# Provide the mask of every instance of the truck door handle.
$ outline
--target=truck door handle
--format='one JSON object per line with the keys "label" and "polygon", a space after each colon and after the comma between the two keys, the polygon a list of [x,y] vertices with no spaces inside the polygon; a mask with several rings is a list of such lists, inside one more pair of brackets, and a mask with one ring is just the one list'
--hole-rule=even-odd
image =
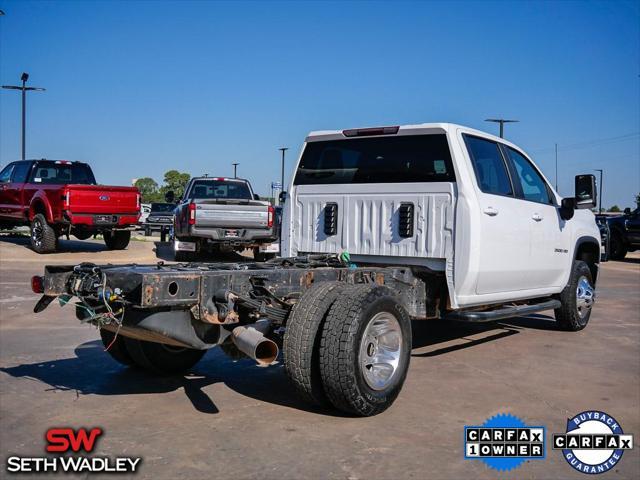
{"label": "truck door handle", "polygon": [[537,222],[541,221],[543,218],[540,214],[536,213],[534,213],[531,218]]}
{"label": "truck door handle", "polygon": [[498,210],[492,207],[488,207],[483,210],[483,212],[486,214],[490,216],[495,216],[499,213]]}

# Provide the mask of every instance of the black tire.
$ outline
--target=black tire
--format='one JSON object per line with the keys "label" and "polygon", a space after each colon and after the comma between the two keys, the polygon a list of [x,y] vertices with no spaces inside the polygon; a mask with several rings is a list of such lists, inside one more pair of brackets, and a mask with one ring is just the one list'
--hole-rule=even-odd
{"label": "black tire", "polygon": [[[390,288],[382,286],[358,285],[344,290],[339,298],[334,302],[329,311],[324,325],[319,353],[321,374],[324,390],[331,403],[339,410],[361,416],[371,416],[383,412],[395,401],[405,380],[410,360],[412,335],[410,317]],[[378,337],[368,336],[370,343],[362,343],[366,331],[370,333],[370,325],[375,316],[379,322],[384,318],[394,319],[396,327],[394,334],[397,347],[397,363],[388,379],[376,388],[371,387],[370,379],[365,378],[365,371],[369,376],[374,369],[362,364],[379,350]]]}
{"label": "black tire", "polygon": [[112,358],[121,364],[127,366],[133,365],[134,364],[133,360],[128,352],[124,341],[124,337],[120,335],[116,337],[114,332],[100,328],[100,336],[103,344],[106,350]]}
{"label": "black tire", "polygon": [[191,368],[204,356],[207,350],[201,350],[186,348],[176,347],[158,343],[145,341],[124,337],[126,348],[135,365],[155,373],[163,375],[169,375],[182,373]]}
{"label": "black tire", "polygon": [[302,399],[308,403],[320,406],[329,406],[330,404],[323,390],[319,361],[319,353],[322,328],[329,310],[331,306],[347,285],[339,282],[324,282],[313,286],[305,292],[292,310],[287,321],[283,344],[283,354],[285,371]]}
{"label": "black tire", "polygon": [[125,249],[128,245],[130,241],[131,236],[131,232],[127,230],[117,230],[115,231],[105,231],[103,234],[104,241],[106,245],[109,250],[121,250]]}
{"label": "black tire", "polygon": [[628,250],[624,242],[622,234],[618,231],[614,230],[611,234],[609,245],[609,255],[611,259],[616,260],[623,260],[628,252]]}
{"label": "black tire", "polygon": [[[563,290],[560,295],[561,307],[554,310],[556,321],[560,329],[570,331],[578,331],[583,329],[587,326],[591,313],[593,303],[595,300],[595,293],[591,271],[586,262],[577,260],[573,262],[572,270],[568,284]],[[583,297],[588,300],[579,304],[577,297],[582,293]],[[589,283],[590,293],[586,291],[583,279]]]}
{"label": "black tire", "polygon": [[31,230],[30,240],[32,249],[36,252],[41,254],[54,252],[56,250],[57,246],[58,237],[53,227],[48,224],[44,214],[36,214],[33,219],[30,226]]}
{"label": "black tire", "polygon": [[259,248],[260,247],[254,247],[253,252],[253,257],[256,262],[264,262],[272,259],[276,257],[276,253],[270,252],[261,252]]}
{"label": "black tire", "polygon": [[260,251],[259,247],[254,247],[253,252],[253,257],[256,262],[262,262],[266,261],[266,257],[265,253]]}
{"label": "black tire", "polygon": [[165,242],[167,241],[167,230],[165,227],[161,227],[160,236],[160,241],[164,243]]}

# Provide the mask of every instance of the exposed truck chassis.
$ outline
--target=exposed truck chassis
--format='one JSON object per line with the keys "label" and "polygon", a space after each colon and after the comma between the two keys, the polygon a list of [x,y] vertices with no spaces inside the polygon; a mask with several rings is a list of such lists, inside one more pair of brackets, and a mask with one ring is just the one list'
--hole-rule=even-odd
{"label": "exposed truck chassis", "polygon": [[[41,312],[57,297],[62,305],[77,297],[75,305],[77,319],[100,327],[102,339],[108,351],[118,339],[122,344],[109,353],[120,362],[153,369],[146,356],[159,354],[169,373],[191,368],[207,349],[220,345],[227,354],[243,353],[263,365],[271,364],[277,357],[284,338],[285,366],[297,389],[310,401],[321,404],[330,403],[342,410],[362,415],[375,415],[392,403],[401,388],[408,367],[411,345],[410,319],[447,318],[459,321],[481,322],[561,307],[558,298],[541,298],[518,304],[488,306],[478,309],[452,311],[448,306],[448,294],[444,274],[424,268],[401,266],[354,266],[335,255],[310,255],[296,258],[277,259],[264,263],[237,263],[130,265],[97,265],[86,263],[75,266],[46,266],[44,277],[33,277],[44,295],[33,310]],[[366,329],[357,323],[353,342],[346,351],[347,363],[368,355],[373,358],[397,347],[394,354],[386,357],[388,364],[403,371],[388,387],[376,389],[376,375],[369,379],[371,396],[352,399],[349,391],[325,402],[324,393],[316,393],[318,354],[323,318],[333,315],[333,326],[342,331],[342,320],[353,314],[351,295],[362,312],[375,303],[379,308],[365,319]],[[333,313],[332,302],[339,303],[336,292],[342,292],[342,312]],[[171,355],[186,351],[187,359],[176,363]],[[287,345],[286,334],[296,327],[296,338]],[[337,376],[334,383],[339,386],[352,385]],[[133,362],[128,358],[127,349],[134,351]],[[143,352],[145,348],[156,349],[155,353]],[[382,340],[390,332],[392,340]],[[167,351],[158,353],[160,345]]]}
{"label": "exposed truck chassis", "polygon": [[[440,300],[428,301],[427,288],[433,288],[433,282],[428,283],[409,267],[348,267],[334,255],[311,255],[289,259],[279,259],[264,263],[157,264],[144,266],[132,265],[97,265],[85,263],[75,266],[46,266],[44,280],[44,297],[36,308],[38,312],[55,297],[69,295],[78,297],[82,306],[76,308],[78,318],[108,329],[116,329],[119,323],[116,318],[107,323],[99,314],[107,309],[104,304],[105,296],[115,312],[122,310],[120,333],[126,336],[134,336],[146,340],[200,349],[210,348],[221,343],[233,327],[250,324],[262,318],[268,318],[274,331],[285,325],[291,308],[308,288],[317,283],[334,281],[356,284],[386,285],[398,294],[412,318],[437,317]],[[82,303],[98,314],[93,320]],[[422,275],[438,278],[438,274],[425,270]]]}

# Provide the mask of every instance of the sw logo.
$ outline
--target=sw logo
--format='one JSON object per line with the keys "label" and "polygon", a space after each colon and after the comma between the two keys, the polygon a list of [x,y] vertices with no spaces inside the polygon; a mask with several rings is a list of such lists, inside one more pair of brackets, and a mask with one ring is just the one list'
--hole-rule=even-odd
{"label": "sw logo", "polygon": [[81,449],[87,452],[92,452],[95,446],[97,439],[103,432],[101,428],[94,428],[89,431],[84,428],[78,429],[76,433],[72,428],[50,428],[46,434],[46,439],[48,443],[46,450],[48,452],[66,452],[70,450],[78,453]]}
{"label": "sw logo", "polygon": [[[74,473],[135,473],[142,459],[130,457],[118,457],[114,458],[93,456],[76,455],[50,456],[45,457],[33,456],[24,457],[10,456],[7,460],[6,471],[12,473],[38,473],[51,472]],[[51,454],[63,454],[84,452],[89,453],[93,452],[96,447],[98,440],[104,432],[102,428],[96,427],[90,429],[80,428],[76,430],[68,427],[62,428],[50,428],[45,435],[46,444],[45,451]]]}
{"label": "sw logo", "polygon": [[610,470],[619,462],[625,450],[633,449],[633,436],[624,434],[620,424],[612,417],[606,413],[598,411],[585,411],[567,420],[566,433],[553,435],[553,450],[562,450],[563,456],[571,467],[583,473],[592,474],[599,474]]}
{"label": "sw logo", "polygon": [[465,459],[479,459],[492,468],[499,471],[505,471],[519,467],[526,459],[544,459],[546,450],[545,445],[545,428],[541,426],[528,426],[518,417],[508,414],[500,414],[490,418],[481,426],[465,426]]}

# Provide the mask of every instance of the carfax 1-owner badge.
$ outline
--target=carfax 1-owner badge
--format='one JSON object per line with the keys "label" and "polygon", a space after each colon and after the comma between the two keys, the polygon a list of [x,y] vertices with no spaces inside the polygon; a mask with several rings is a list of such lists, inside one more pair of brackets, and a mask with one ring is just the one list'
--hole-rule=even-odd
{"label": "carfax 1-owner badge", "polygon": [[562,455],[571,467],[581,472],[589,474],[597,474],[609,471],[620,461],[625,450],[633,449],[633,435],[624,434],[622,427],[616,419],[604,412],[598,411],[584,411],[567,420],[566,433],[553,435],[553,450],[562,450]]}

